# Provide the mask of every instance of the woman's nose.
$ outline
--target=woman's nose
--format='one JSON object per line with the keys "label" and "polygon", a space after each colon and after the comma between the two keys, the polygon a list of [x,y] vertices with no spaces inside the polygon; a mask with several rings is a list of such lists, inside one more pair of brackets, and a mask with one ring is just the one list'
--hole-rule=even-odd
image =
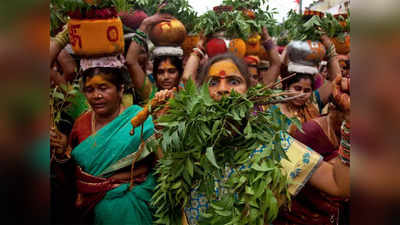
{"label": "woman's nose", "polygon": [[230,93],[230,89],[229,85],[227,85],[225,81],[221,81],[217,92],[220,95],[226,95]]}
{"label": "woman's nose", "polygon": [[94,93],[94,97],[97,99],[99,99],[103,97],[102,93],[98,91],[95,91]]}

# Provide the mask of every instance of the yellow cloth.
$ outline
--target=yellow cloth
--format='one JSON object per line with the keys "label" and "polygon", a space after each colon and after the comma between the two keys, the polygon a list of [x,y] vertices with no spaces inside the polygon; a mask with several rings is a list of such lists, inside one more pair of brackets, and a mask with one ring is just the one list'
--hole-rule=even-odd
{"label": "yellow cloth", "polygon": [[319,166],[323,159],[323,157],[305,145],[290,136],[286,134],[282,142],[282,147],[287,149],[286,153],[290,161],[284,159],[281,161],[282,167],[282,172],[286,173],[290,177],[292,181],[289,187],[289,193],[293,196],[297,195],[300,190],[301,190],[311,177],[313,173]]}

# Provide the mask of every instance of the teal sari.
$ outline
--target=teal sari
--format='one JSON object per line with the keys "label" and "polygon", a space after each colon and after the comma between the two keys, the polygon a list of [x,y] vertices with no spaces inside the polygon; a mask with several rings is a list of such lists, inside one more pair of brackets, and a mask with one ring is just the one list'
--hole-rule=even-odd
{"label": "teal sari", "polygon": [[[128,157],[138,150],[141,141],[140,139],[141,127],[136,128],[134,136],[130,136],[131,127],[130,120],[143,109],[139,106],[133,105],[128,108],[120,115],[111,122],[79,144],[71,153],[77,164],[81,167],[83,171],[92,175],[106,177],[112,175],[112,172],[105,176],[104,172],[124,158]],[[154,176],[150,173],[147,177],[146,181],[136,186],[129,192],[129,184],[122,184],[118,187],[107,192],[106,196],[94,207],[94,220],[95,224],[117,224],[148,225],[152,224],[152,214],[150,208],[150,201],[156,184]],[[150,117],[144,122],[143,133],[143,138],[146,139],[152,135],[154,131],[154,126]]]}

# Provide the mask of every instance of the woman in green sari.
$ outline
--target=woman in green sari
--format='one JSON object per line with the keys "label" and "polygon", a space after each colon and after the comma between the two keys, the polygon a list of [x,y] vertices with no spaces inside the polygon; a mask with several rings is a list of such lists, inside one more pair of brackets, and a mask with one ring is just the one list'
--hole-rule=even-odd
{"label": "woman in green sari", "polygon": [[[83,91],[92,109],[79,117],[75,122],[67,145],[65,141],[67,137],[59,138],[60,134],[51,136],[51,145],[66,148],[66,159],[71,158],[77,163],[76,180],[77,196],[75,205],[86,213],[94,211],[94,224],[134,224],[141,225],[152,224],[152,215],[149,205],[153,190],[156,184],[152,172],[154,156],[141,150],[140,157],[135,157],[141,143],[153,134],[154,127],[151,118],[147,119],[142,127],[136,128],[135,136],[130,135],[131,126],[129,122],[142,108],[136,105],[124,108],[122,101],[123,86],[120,66],[124,65],[119,59],[106,57],[109,59],[97,59],[95,63],[89,63],[83,64]],[[129,167],[136,158],[134,170]]]}

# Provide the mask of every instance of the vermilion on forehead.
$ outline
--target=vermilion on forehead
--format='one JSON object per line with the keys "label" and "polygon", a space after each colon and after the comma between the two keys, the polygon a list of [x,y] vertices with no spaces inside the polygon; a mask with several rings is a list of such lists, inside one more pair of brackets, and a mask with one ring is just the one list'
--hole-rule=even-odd
{"label": "vermilion on forehead", "polygon": [[240,71],[236,65],[230,60],[223,60],[214,64],[210,67],[208,75],[211,76],[217,76],[236,75],[241,75]]}
{"label": "vermilion on forehead", "polygon": [[111,85],[111,83],[105,79],[104,78],[101,74],[97,75],[96,75],[91,78],[88,79],[90,80],[87,80],[85,85],[86,87],[93,86],[97,86],[105,84]]}
{"label": "vermilion on forehead", "polygon": [[159,69],[176,69],[176,67],[170,63],[170,60],[166,60],[166,61],[161,62],[159,66]]}

